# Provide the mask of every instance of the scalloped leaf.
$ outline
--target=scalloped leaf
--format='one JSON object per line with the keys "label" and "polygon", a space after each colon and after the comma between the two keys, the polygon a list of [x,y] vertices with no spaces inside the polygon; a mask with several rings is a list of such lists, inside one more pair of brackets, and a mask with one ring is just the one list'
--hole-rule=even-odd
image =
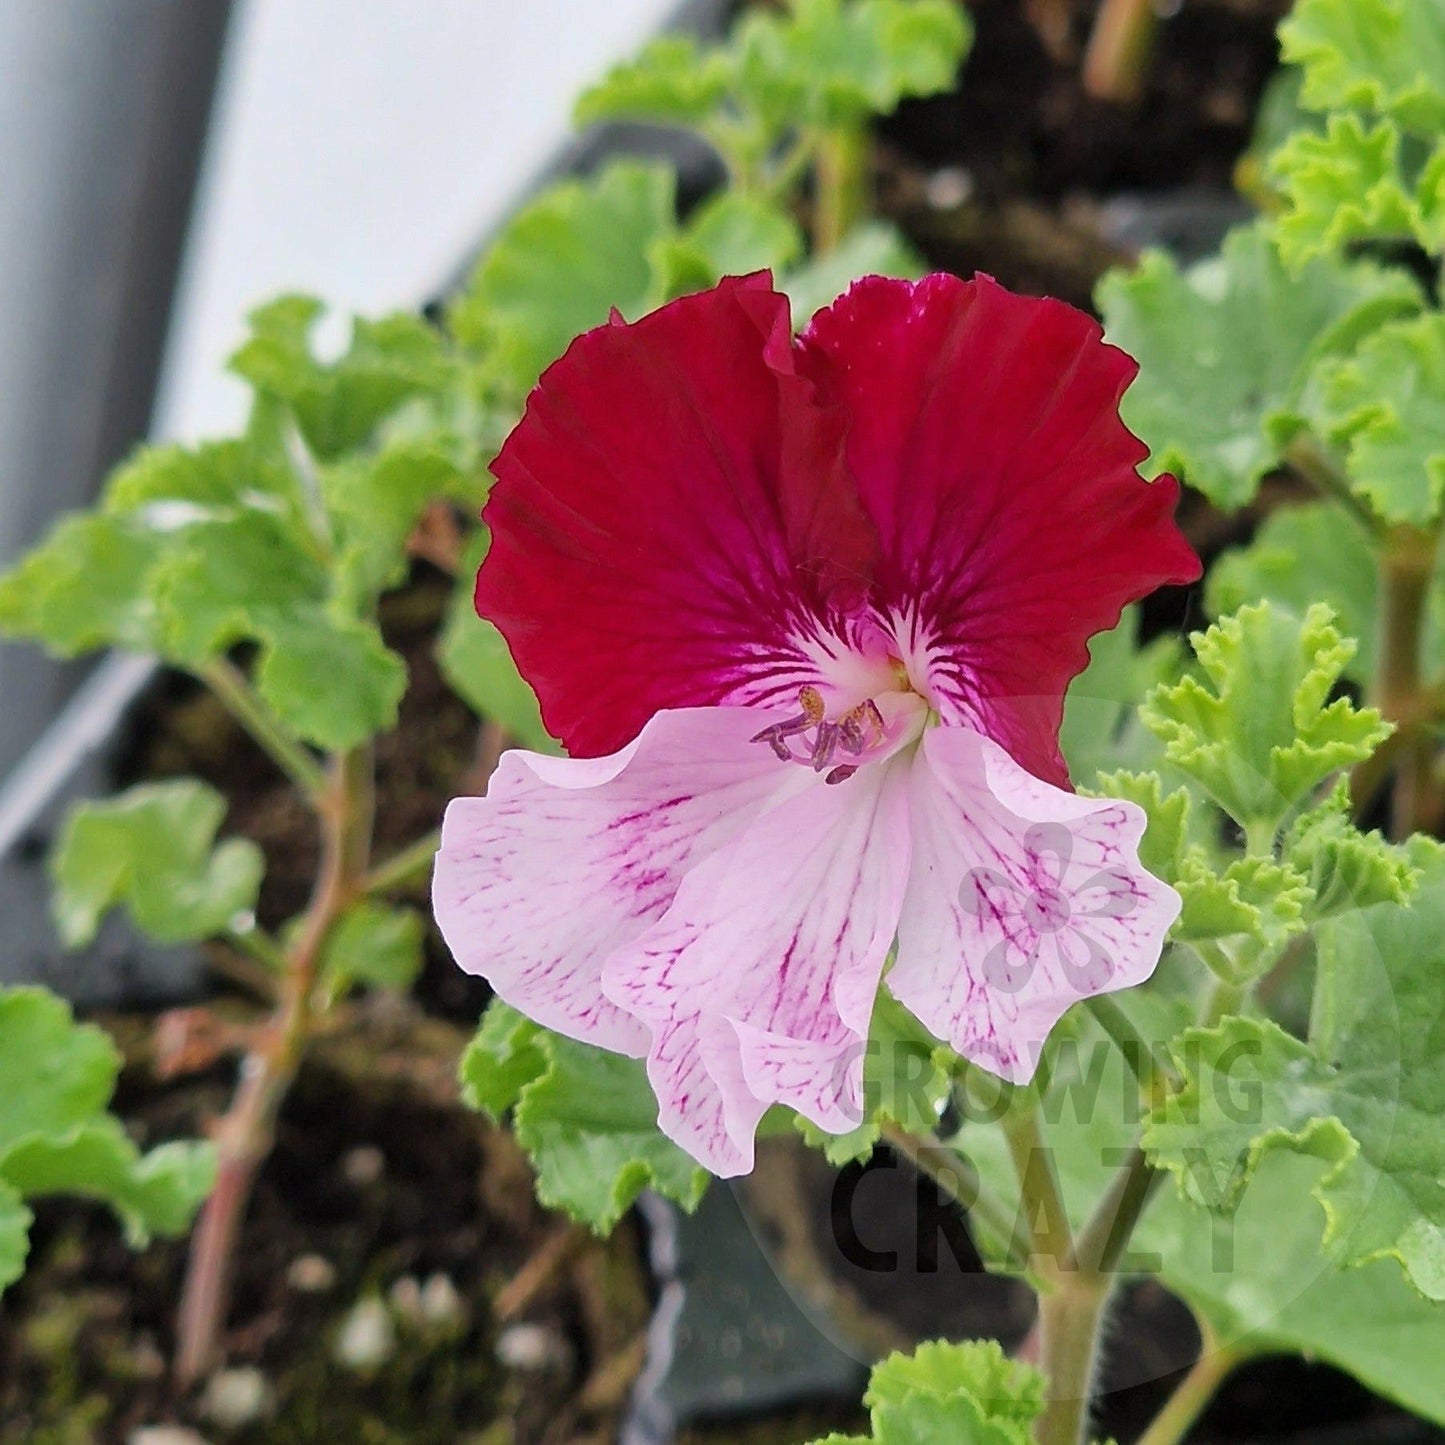
{"label": "scalloped leaf", "polygon": [[118,1214],[133,1245],[143,1244],[152,1234],[183,1234],[214,1179],[214,1151],[209,1144],[171,1143],[142,1156],[118,1120],[105,1113],[115,1086],[121,1059],[107,1035],[93,1026],[76,1024],[67,1004],[40,988],[0,989],[0,1290],[11,1284],[24,1268],[30,1214],[22,1199],[57,1192],[80,1194],[105,1202]]}
{"label": "scalloped leaf", "polygon": [[1308,878],[1312,897],[1308,907],[1309,917],[1314,920],[1383,903],[1402,905],[1409,902],[1422,873],[1405,847],[1391,844],[1377,831],[1365,833],[1355,826],[1348,784],[1342,781],[1322,804],[1301,816],[1293,823],[1284,840],[1283,853],[1289,864]]}
{"label": "scalloped leaf", "polygon": [[1165,793],[1163,780],[1155,773],[1137,773],[1120,770],[1097,775],[1093,788],[1079,790],[1089,796],[1110,797],[1131,802],[1143,809],[1149,821],[1139,847],[1139,861],[1151,873],[1167,882],[1176,884],[1185,866],[1191,826],[1192,802],[1187,791],[1181,787]]}
{"label": "scalloped leaf", "polygon": [[602,79],[583,91],[574,108],[574,122],[580,126],[611,120],[639,121],[700,128],[719,110],[729,93],[733,77],[733,61],[730,52],[719,47],[705,48],[692,36],[668,35],[653,40],[636,57],[616,65]]}
{"label": "scalloped leaf", "polygon": [[514,1133],[537,1169],[537,1195],[545,1205],[563,1210],[601,1235],[609,1232],[645,1188],[655,1189],[691,1212],[701,1199],[711,1176],[657,1129],[657,1105],[641,1061],[574,1042],[536,1026],[498,1001],[492,1004],[460,1067],[466,1100],[494,1115],[511,1108]]}
{"label": "scalloped leaf", "polygon": [[[1378,565],[1373,546],[1360,525],[1335,503],[1321,502],[1281,507],[1268,514],[1248,545],[1227,550],[1213,562],[1205,582],[1205,608],[1213,618],[1230,614],[1250,602],[1269,601],[1302,616],[1314,602],[1324,602],[1332,609],[1340,631],[1357,641],[1357,652],[1345,663],[1341,676],[1361,686],[1369,685],[1374,675],[1378,625]],[[1426,655],[1433,655],[1427,642]]]}
{"label": "scalloped leaf", "polygon": [[1291,137],[1269,161],[1268,170],[1288,208],[1274,223],[1281,257],[1296,272],[1322,256],[1340,253],[1349,243],[1370,239],[1415,239],[1428,250],[1438,250],[1442,240],[1434,200],[1434,170],[1430,168],[1413,184],[1402,170],[1400,131],[1386,119],[1368,126],[1355,114],[1330,115],[1325,132],[1303,131]]}
{"label": "scalloped leaf", "polygon": [[1325,1251],[1341,1268],[1392,1257],[1419,1291],[1431,1300],[1445,1300],[1445,1054],[1439,1047],[1445,1016],[1438,980],[1445,965],[1445,849],[1423,844],[1416,858],[1427,871],[1411,908],[1387,903],[1344,914],[1319,930],[1320,983],[1309,1044],[1293,1038],[1269,1021],[1237,1018],[1186,1034],[1174,1051],[1187,1087],[1150,1115],[1143,1140],[1153,1160],[1174,1172],[1187,1195],[1214,1208],[1232,1210],[1262,1157],[1283,1149],[1318,1158],[1330,1165],[1313,1190],[1323,1208]]}
{"label": "scalloped leaf", "polygon": [[58,930],[67,947],[79,947],[94,938],[103,915],[114,907],[124,907],[142,931],[164,943],[195,941],[220,934],[254,909],[265,864],[260,850],[250,840],[232,839],[217,845],[215,839],[228,805],[218,792],[197,780],[187,779],[137,786],[115,797],[78,804],[68,815],[49,865],[56,889],[52,903]]}
{"label": "scalloped leaf", "polygon": [[677,236],[657,243],[653,258],[662,293],[669,297],[712,286],[725,275],[746,275],[763,269],[778,272],[800,260],[805,250],[805,237],[796,220],[777,203],[738,191],[725,190],[701,205],[689,218]]}
{"label": "scalloped leaf", "polygon": [[1302,103],[1311,110],[1357,109],[1388,114],[1427,136],[1445,130],[1445,32],[1436,0],[1300,0],[1279,30],[1283,59],[1303,69]]}
{"label": "scalloped leaf", "polygon": [[314,349],[313,334],[326,308],[317,298],[300,295],[285,295],[254,309],[248,317],[250,336],[229,360],[230,369],[249,383],[260,396],[272,398],[288,407],[310,452],[319,459],[329,459],[361,445],[373,435],[383,420],[411,398],[444,389],[455,375],[439,332],[416,314],[398,313],[377,319],[353,318],[349,346],[334,362],[321,362]]}
{"label": "scalloped leaf", "polygon": [[1307,878],[1292,866],[1255,855],[1235,859],[1220,873],[1198,849],[1187,855],[1173,883],[1183,903],[1172,937],[1185,941],[1242,937],[1275,948],[1305,928],[1305,913],[1313,898]]}
{"label": "scalloped leaf", "polygon": [[922,1343],[913,1353],[896,1352],[874,1366],[863,1402],[870,1412],[872,1432],[868,1438],[831,1435],[814,1445],[1029,1445],[1033,1423],[1043,1413],[1045,1381],[1034,1367],[1009,1358],[997,1341],[937,1342]]}
{"label": "scalloped leaf", "polygon": [[613,307],[632,318],[663,299],[656,294],[652,257],[654,245],[675,235],[675,174],[669,165],[617,160],[586,180],[561,182],[522,208],[493,240],[447,317],[459,341],[481,354],[512,400],[519,406],[545,367],[559,357],[576,335],[606,322]]}
{"label": "scalloped leaf", "polygon": [[1162,252],[1147,252],[1135,270],[1108,272],[1096,292],[1108,338],[1139,360],[1141,370],[1121,404],[1124,419],[1151,447],[1150,467],[1175,471],[1219,506],[1230,510],[1248,503],[1262,476],[1279,464],[1283,447],[1304,419],[1299,404],[1310,370],[1319,357],[1349,351],[1360,337],[1388,318],[1419,310],[1421,293],[1405,275],[1361,262],[1321,258],[1293,277],[1276,253],[1268,226],[1262,223],[1231,231],[1220,254],[1183,272]]}
{"label": "scalloped leaf", "polygon": [[1327,700],[1354,651],[1354,644],[1340,635],[1327,605],[1312,605],[1302,620],[1272,603],[1244,607],[1191,639],[1206,680],[1190,675],[1173,685],[1156,688],[1140,711],[1145,723],[1163,740],[1167,759],[1197,782],[1249,835],[1274,833],[1287,815],[1330,775],[1367,758],[1392,729],[1374,708],[1358,708],[1347,698]]}
{"label": "scalloped leaf", "polygon": [[1350,358],[1329,360],[1319,367],[1314,386],[1320,401],[1320,422],[1330,440],[1344,449],[1352,487],[1386,523],[1425,527],[1438,519],[1445,504],[1445,316],[1434,312],[1414,319],[1386,324],[1365,340]]}
{"label": "scalloped leaf", "polygon": [[785,12],[750,11],[735,29],[738,95],[743,104],[757,110],[778,130],[806,123],[828,127],[860,124],[871,115],[889,115],[903,99],[950,90],[971,43],[972,25],[964,9],[950,0],[795,0]]}

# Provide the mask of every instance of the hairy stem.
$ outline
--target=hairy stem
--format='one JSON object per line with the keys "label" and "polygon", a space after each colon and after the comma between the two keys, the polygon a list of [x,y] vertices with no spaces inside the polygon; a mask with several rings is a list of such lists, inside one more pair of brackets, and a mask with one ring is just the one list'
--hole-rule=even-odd
{"label": "hairy stem", "polygon": [[1378,541],[1382,529],[1379,521],[1365,506],[1353,490],[1346,475],[1323,443],[1309,431],[1298,433],[1285,449],[1283,459],[1293,470],[1323,496],[1340,504],[1353,521],[1373,540]]}
{"label": "hairy stem", "polygon": [[1119,103],[1133,102],[1142,94],[1158,22],[1153,0],[1103,0],[1095,19],[1083,61],[1082,81],[1085,92],[1095,99]]}
{"label": "hairy stem", "polygon": [[1086,1005],[1096,1021],[1118,1048],[1138,1081],[1142,1094],[1149,1100],[1177,1085],[1177,1074],[1165,1050],[1148,1039],[1134,1024],[1124,1009],[1110,995],[1101,994],[1088,997]]}
{"label": "hairy stem", "polygon": [[1139,1440],[1138,1445],[1178,1445],[1205,1409],[1223,1381],[1242,1360],[1238,1353],[1216,1346],[1206,1328],[1200,1356]]}
{"label": "hairy stem", "polygon": [[215,1135],[219,1158],[216,1187],[203,1208],[192,1241],[178,1318],[175,1378],[183,1389],[194,1383],[211,1365],[226,1312],[238,1236],[257,1173],[273,1145],[276,1117],[302,1059],[315,1019],[317,976],[327,938],[338,916],[356,895],[368,863],[373,813],[373,763],[369,746],[334,758],[318,806],[322,827],[322,857],[316,884],[293,947],[288,951],[277,1013],[242,1063],[238,1090]]}
{"label": "hairy stem", "polygon": [[1035,1436],[1041,1445],[1084,1445],[1088,1438],[1089,1412],[1103,1321],[1113,1286],[1110,1277],[1084,1271],[1066,1271],[1057,1272],[1040,1293],[1038,1318],[1039,1364],[1047,1383],[1045,1408],[1036,1425]]}
{"label": "hairy stem", "polygon": [[863,126],[837,126],[819,134],[814,147],[816,189],[813,230],[815,250],[820,254],[831,253],[871,208],[871,136]]}
{"label": "hairy stem", "polygon": [[314,808],[326,793],[327,782],[325,772],[309,750],[289,736],[279,720],[257,694],[243,672],[226,659],[220,658],[205,665],[198,675],[252,738],[276,763]]}
{"label": "hairy stem", "polygon": [[1004,1129],[1017,1174],[1028,1228],[1031,1233],[1031,1255],[1043,1258],[1053,1271],[1063,1269],[1073,1256],[1073,1242],[1066,1209],[1052,1151],[1043,1139],[1037,1107],[1030,1107],[1004,1120]]}

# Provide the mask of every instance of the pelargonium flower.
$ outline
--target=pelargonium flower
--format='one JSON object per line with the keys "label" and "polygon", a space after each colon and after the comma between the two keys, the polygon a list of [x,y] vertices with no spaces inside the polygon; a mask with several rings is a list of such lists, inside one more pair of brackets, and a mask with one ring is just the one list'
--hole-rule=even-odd
{"label": "pelargonium flower", "polygon": [[837,1133],[861,1122],[863,1050],[880,980],[942,1041],[1006,1079],[1028,1079],[1051,1026],[1080,997],[1141,982],[1154,968],[1179,899],[1137,862],[1144,815],[1130,803],[1075,795],[1057,744],[1065,687],[1087,662],[1086,640],[1157,585],[1194,580],[1200,566],[1172,522],[1177,483],[1138,475],[1147,450],[1120,422],[1117,403],[1137,368],[1085,315],[1059,302],[1015,296],[988,278],[862,279],[794,339],[787,300],[759,274],[586,333],[545,373],[494,466],[497,481],[484,513],[493,540],[477,582],[477,609],[499,627],[569,758],[507,752],[486,795],[449,806],[434,881],[436,915],[457,961],[518,1009],[557,1032],[646,1060],[663,1130],[720,1176],[749,1170],[758,1120],[776,1102]]}

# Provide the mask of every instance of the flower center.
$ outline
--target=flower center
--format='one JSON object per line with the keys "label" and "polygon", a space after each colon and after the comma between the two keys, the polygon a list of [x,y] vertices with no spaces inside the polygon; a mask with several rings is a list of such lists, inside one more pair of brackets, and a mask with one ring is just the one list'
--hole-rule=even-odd
{"label": "flower center", "polygon": [[900,674],[901,687],[864,700],[831,719],[821,689],[809,684],[798,689],[799,714],[769,726],[751,738],[753,742],[766,742],[780,760],[801,763],[824,775],[827,785],[845,782],[866,762],[894,752],[920,735],[928,711],[925,703]]}

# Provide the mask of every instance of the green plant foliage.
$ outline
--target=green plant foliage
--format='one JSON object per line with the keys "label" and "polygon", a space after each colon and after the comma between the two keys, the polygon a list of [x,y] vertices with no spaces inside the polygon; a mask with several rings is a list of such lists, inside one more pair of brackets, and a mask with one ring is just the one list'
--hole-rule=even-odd
{"label": "green plant foliage", "polygon": [[1232,231],[1221,254],[1183,272],[1162,252],[1147,253],[1135,271],[1111,271],[1100,283],[1097,296],[1109,339],[1140,361],[1141,373],[1124,397],[1123,418],[1152,447],[1151,467],[1176,471],[1223,509],[1242,506],[1254,496],[1260,478],[1280,463],[1283,448],[1302,423],[1301,398],[1313,365],[1324,356],[1344,353],[1384,319],[1417,311],[1422,298],[1406,276],[1365,263],[1322,258],[1294,277],[1284,268],[1264,223]]}
{"label": "green plant foliage", "polygon": [[934,1134],[949,1092],[951,1073],[957,1062],[951,1051],[937,1043],[908,1011],[881,989],[875,1003],[864,1060],[864,1123],[844,1135],[829,1134],[798,1115],[795,1124],[810,1146],[822,1150],[830,1163],[836,1165],[868,1157],[880,1139],[883,1125],[889,1121],[925,1138]]}
{"label": "green plant foliage", "polygon": [[827,127],[863,123],[869,116],[889,114],[904,99],[949,89],[971,41],[971,27],[964,9],[950,0],[797,0],[784,12],[751,11],[737,27],[737,88],[742,101],[780,131],[797,124]]}
{"label": "green plant foliage", "polygon": [[1439,519],[1445,495],[1445,316],[1434,312],[1410,320],[1386,324],[1364,340],[1352,356],[1323,363],[1316,378],[1322,426],[1331,440],[1345,450],[1352,487],[1385,522],[1425,526]]}
{"label": "green plant foliage", "polygon": [[675,235],[675,177],[666,165],[617,160],[587,180],[561,182],[519,211],[491,244],[448,314],[449,326],[462,343],[477,353],[509,399],[520,405],[542,370],[559,356],[575,336],[606,321],[613,307],[632,318],[664,298],[657,294],[652,257],[656,244]]}
{"label": "green plant foliage", "polygon": [[1300,0],[1279,30],[1284,59],[1303,68],[1302,104],[1314,110],[1356,109],[1383,113],[1424,134],[1438,134],[1445,126],[1445,32],[1436,0]]}
{"label": "green plant foliage", "polygon": [[[1327,1166],[1312,1158],[1280,1150],[1263,1157],[1233,1214],[1197,1204],[1173,1187],[1156,1191],[1119,1268],[1154,1275],[1209,1324],[1216,1345],[1238,1358],[1290,1352],[1324,1360],[1428,1419],[1445,1424],[1445,1379],[1438,1367],[1442,1320],[1438,1307],[1411,1287],[1394,1261],[1380,1261],[1343,1271],[1321,1255],[1319,1215],[1305,1203]],[[1137,1126],[1132,1110],[1115,1101],[1137,1099],[1137,1089],[1120,1053],[1094,1028],[1086,1028],[1068,1050],[1077,1067],[1057,1061],[1041,1102],[1045,1141],[1060,1176],[1069,1217],[1076,1228],[1084,1223],[1132,1144]],[[969,1156],[991,1188],[1004,1199],[1016,1198],[1014,1167],[1001,1125],[979,1121],[964,1126]],[[1117,996],[1148,1038],[1162,1044],[1175,1037],[1179,1011],[1160,986],[1174,974],[1163,966],[1150,984]]]}
{"label": "green plant foliage", "polygon": [[703,128],[723,106],[733,84],[734,57],[724,49],[703,49],[695,38],[667,35],[651,42],[635,58],[618,64],[600,81],[584,91],[574,107],[574,121],[581,126],[609,120],[631,120]]}
{"label": "green plant foliage", "polygon": [[1258,855],[1234,859],[1220,872],[1197,849],[1186,856],[1174,882],[1183,906],[1172,936],[1190,942],[1241,937],[1276,948],[1305,927],[1305,909],[1312,899],[1307,878],[1292,867]]}
{"label": "green plant foliage", "polygon": [[1281,258],[1296,271],[1323,254],[1338,253],[1355,241],[1415,239],[1428,250],[1439,250],[1445,241],[1438,191],[1444,150],[1412,181],[1403,170],[1401,134],[1390,120],[1368,125],[1355,114],[1330,115],[1325,132],[1302,131],[1292,136],[1270,160],[1268,170],[1288,208],[1275,224]]}
{"label": "green plant foliage", "polygon": [[479,617],[474,606],[474,580],[490,539],[480,530],[468,545],[436,654],[441,673],[453,691],[479,715],[495,721],[524,746],[536,751],[557,752],[559,747],[544,729],[535,692],[518,672],[504,638],[492,623]]}
{"label": "green plant foliage", "polygon": [[1188,856],[1194,809],[1188,792],[1182,787],[1165,793],[1165,785],[1157,773],[1133,773],[1120,770],[1097,775],[1093,789],[1083,790],[1094,796],[1111,797],[1132,802],[1144,810],[1148,820],[1146,831],[1139,848],[1140,861],[1147,870],[1167,882],[1176,883]]}
{"label": "green plant foliage", "polygon": [[112,907],[123,906],[144,932],[163,942],[193,941],[221,934],[254,909],[265,864],[259,849],[248,840],[232,839],[218,845],[214,842],[227,807],[223,796],[194,779],[140,785],[109,799],[79,804],[70,812],[50,862],[55,888],[53,906],[59,934],[68,946],[79,947],[94,938],[101,919]]}
{"label": "green plant foliage", "polygon": [[1176,1173],[1181,1188],[1198,1203],[1233,1209],[1263,1155],[1278,1148],[1317,1157],[1330,1166],[1313,1191],[1324,1209],[1325,1250],[1341,1268],[1393,1257],[1422,1295],[1445,1301],[1445,1062],[1437,1043],[1445,1014],[1438,981],[1445,963],[1445,852],[1421,841],[1414,860],[1426,870],[1412,907],[1389,903],[1343,914],[1318,932],[1321,979],[1308,1043],[1294,1038],[1267,1020],[1235,1018],[1186,1034],[1174,1052],[1187,1081],[1185,1089],[1153,1112],[1143,1138],[1153,1160]]}
{"label": "green plant foliage", "polygon": [[777,273],[801,259],[805,249],[805,237],[797,221],[777,203],[740,192],[725,190],[701,205],[689,218],[677,236],[658,243],[653,258],[661,290],[669,297],[712,285],[723,275],[745,275],[765,269]]}
{"label": "green plant foliage", "polygon": [[396,314],[378,320],[356,319],[347,351],[333,364],[318,361],[312,346],[312,332],[326,308],[316,298],[292,295],[278,298],[250,313],[250,337],[230,360],[231,369],[251,384],[259,396],[274,398],[289,409],[311,454],[326,461],[363,444],[389,414],[410,398],[446,387],[453,370],[439,334],[416,315]]}
{"label": "green plant foliage", "polygon": [[334,994],[358,984],[397,991],[409,988],[422,968],[426,926],[422,915],[413,909],[363,900],[345,910],[326,938],[322,959],[322,976]]}
{"label": "green plant foliage", "polygon": [[537,1196],[547,1205],[564,1210],[602,1235],[609,1232],[645,1187],[655,1189],[691,1211],[701,1199],[710,1176],[656,1128],[657,1104],[640,1061],[581,1044],[546,1031],[497,1001],[490,1006],[460,1068],[467,1102],[497,1118],[510,1108],[514,1132],[537,1170]]}
{"label": "green plant foliage", "polygon": [[1214,617],[1229,615],[1248,603],[1268,601],[1301,616],[1317,601],[1330,606],[1341,632],[1357,641],[1357,651],[1344,665],[1341,676],[1360,685],[1367,686],[1375,675],[1375,652],[1378,632],[1377,565],[1373,544],[1358,523],[1333,503],[1310,503],[1279,508],[1267,516],[1248,545],[1228,550],[1215,560],[1205,580],[1205,606]]}
{"label": "green plant foliage", "polygon": [[39,988],[0,989],[0,1290],[20,1276],[27,1255],[30,1214],[23,1200],[59,1192],[84,1195],[107,1203],[120,1218],[133,1245],[142,1245],[152,1234],[175,1235],[185,1232],[197,1207],[210,1190],[214,1172],[213,1150],[206,1144],[172,1143],[142,1156],[118,1120],[107,1113],[121,1061],[106,1035],[92,1026],[77,1025],[63,1002]]}
{"label": "green plant foliage", "polygon": [[1044,1409],[1044,1380],[1034,1367],[1009,1358],[996,1340],[958,1343],[935,1341],[920,1345],[912,1354],[895,1353],[874,1366],[863,1402],[870,1412],[872,1431],[869,1438],[832,1434],[814,1445],[1029,1445],[1033,1423]]}
{"label": "green plant foliage", "polygon": [[1145,722],[1164,741],[1166,759],[1190,777],[1252,837],[1275,832],[1288,814],[1331,774],[1366,758],[1391,730],[1374,708],[1358,709],[1348,698],[1328,699],[1355,647],[1339,634],[1328,606],[1313,605],[1302,619],[1268,602],[1244,608],[1191,639],[1206,680],[1190,675],[1173,685],[1156,688],[1141,711]]}
{"label": "green plant foliage", "polygon": [[1167,633],[1142,648],[1137,645],[1139,614],[1137,606],[1126,609],[1118,626],[1089,640],[1090,665],[1069,685],[1059,743],[1076,784],[1088,784],[1101,769],[1144,768],[1158,759],[1159,747],[1152,735],[1139,724],[1137,708],[1151,688],[1177,675],[1183,651],[1178,638]]}
{"label": "green plant foliage", "polygon": [[1383,903],[1402,905],[1408,902],[1420,878],[1420,869],[1411,859],[1405,847],[1388,843],[1378,831],[1364,833],[1354,825],[1348,784],[1342,781],[1322,804],[1299,817],[1287,832],[1282,852],[1289,863],[1309,880],[1310,896],[1308,911],[1311,921]]}

